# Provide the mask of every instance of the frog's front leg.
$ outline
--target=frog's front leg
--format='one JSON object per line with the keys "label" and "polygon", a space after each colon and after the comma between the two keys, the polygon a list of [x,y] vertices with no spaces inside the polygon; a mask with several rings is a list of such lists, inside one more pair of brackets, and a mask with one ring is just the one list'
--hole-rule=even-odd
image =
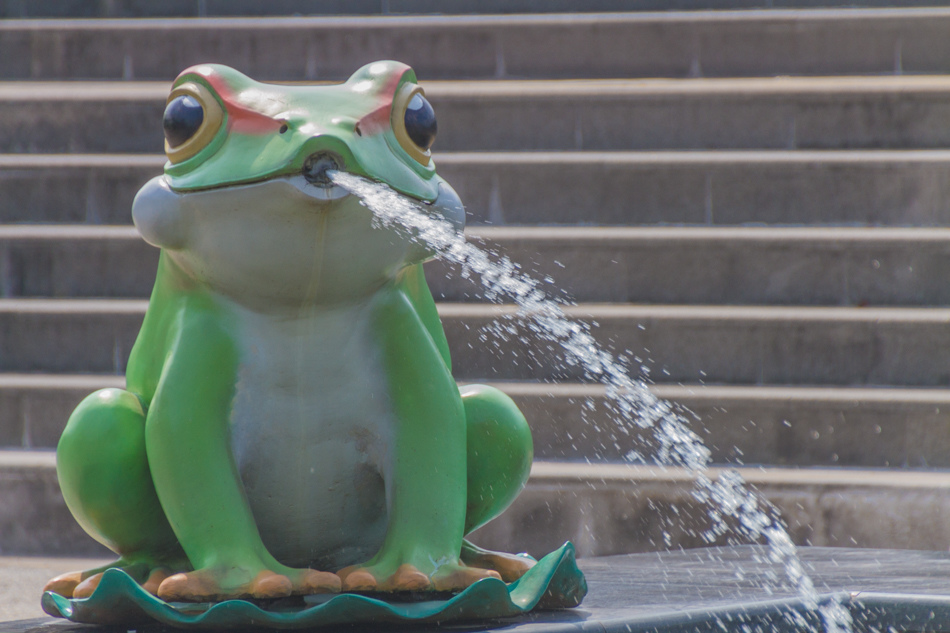
{"label": "frog's front leg", "polygon": [[230,334],[222,325],[227,319],[208,297],[187,298],[180,314],[180,323],[149,410],[145,431],[148,459],[155,488],[170,524],[195,571],[173,575],[160,584],[157,595],[166,600],[201,601],[246,596],[262,598],[339,591],[339,578],[331,573],[288,568],[276,561],[264,547],[249,507],[231,450],[229,420],[238,364],[238,351]]}
{"label": "frog's front leg", "polygon": [[345,590],[451,590],[463,588],[482,578],[499,577],[497,572],[465,566],[459,559],[465,523],[467,494],[465,413],[458,389],[436,346],[407,296],[397,288],[381,292],[373,304],[372,324],[386,375],[395,421],[394,440],[387,477],[388,531],[379,552],[365,564],[349,567],[339,572]]}

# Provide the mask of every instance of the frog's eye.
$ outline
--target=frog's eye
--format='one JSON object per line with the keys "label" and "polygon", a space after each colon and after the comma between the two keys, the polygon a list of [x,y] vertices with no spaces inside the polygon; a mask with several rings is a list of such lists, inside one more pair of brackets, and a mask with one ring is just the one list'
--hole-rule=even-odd
{"label": "frog's eye", "polygon": [[174,164],[191,158],[210,143],[220,127],[223,119],[223,112],[221,106],[209,91],[199,84],[186,83],[176,87],[168,97],[163,119],[163,125],[165,137],[165,150],[170,162]]}
{"label": "frog's eye", "polygon": [[423,165],[428,165],[431,155],[430,149],[435,139],[437,131],[437,123],[434,111],[430,103],[425,98],[423,89],[417,85],[408,83],[403,85],[397,93],[393,101],[392,118],[391,122],[394,133],[402,148],[417,161]]}

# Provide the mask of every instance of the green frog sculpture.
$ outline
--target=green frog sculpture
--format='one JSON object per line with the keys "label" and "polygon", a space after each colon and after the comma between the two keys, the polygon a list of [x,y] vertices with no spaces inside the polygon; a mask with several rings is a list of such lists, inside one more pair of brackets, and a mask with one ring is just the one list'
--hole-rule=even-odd
{"label": "green frog sculpture", "polygon": [[[435,115],[411,67],[386,60],[364,66],[342,85],[265,85],[220,64],[189,67],[173,83],[164,115],[166,168],[138,192],[131,211],[139,232],[162,252],[148,310],[128,362],[126,389],[104,389],[85,398],[70,417],[57,449],[57,471],[67,506],[86,532],[120,556],[109,567],[63,574],[47,583],[43,608],[79,621],[110,621],[93,607],[98,593],[139,591],[139,602],[210,603],[351,592],[398,596],[459,594],[485,578],[514,585],[536,565],[532,557],[480,550],[464,537],[502,512],[525,486],[532,459],[532,439],[524,417],[509,397],[487,385],[457,386],[452,376],[448,345],[421,264],[435,255],[405,232],[380,227],[357,197],[332,182],[333,170],[350,172],[386,184],[462,230],[465,214],[456,192],[436,174],[430,151],[437,129]],[[568,546],[522,606],[578,604],[585,590]],[[565,572],[574,583],[555,597],[549,585]]]}

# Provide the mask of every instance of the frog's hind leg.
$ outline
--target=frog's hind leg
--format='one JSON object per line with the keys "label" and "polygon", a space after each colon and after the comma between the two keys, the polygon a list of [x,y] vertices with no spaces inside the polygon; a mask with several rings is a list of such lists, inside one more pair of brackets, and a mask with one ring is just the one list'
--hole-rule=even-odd
{"label": "frog's hind leg", "polygon": [[103,568],[65,574],[49,581],[45,589],[70,597],[86,597],[93,592],[105,568],[120,567],[154,593],[163,578],[188,564],[159,502],[151,477],[145,447],[145,413],[139,399],[132,393],[119,389],[102,389],[85,398],[70,417],[57,448],[57,474],[66,504],[83,529],[99,542],[120,555],[120,560]]}
{"label": "frog's hind leg", "polygon": [[[468,385],[460,389],[467,422],[468,495],[465,530],[467,534],[498,516],[512,503],[527,482],[533,456],[533,446],[530,429],[523,415],[512,400],[500,390],[484,385]],[[531,557],[484,550],[466,541],[462,545],[461,560],[469,566],[496,570],[507,583],[519,578],[536,563]]]}

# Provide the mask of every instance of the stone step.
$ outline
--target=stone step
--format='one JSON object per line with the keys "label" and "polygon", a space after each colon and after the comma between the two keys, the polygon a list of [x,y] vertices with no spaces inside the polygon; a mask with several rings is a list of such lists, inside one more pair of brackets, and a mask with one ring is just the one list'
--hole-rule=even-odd
{"label": "stone step", "polygon": [[[439,151],[723,149],[825,149],[942,148],[950,144],[950,128],[943,123],[950,117],[950,76],[897,76],[889,77],[846,77],[660,80],[423,81],[440,120]],[[153,152],[162,147],[161,120],[168,84],[163,82],[10,82],[0,84],[0,153],[52,153]]]}
{"label": "stone step", "polygon": [[[584,304],[564,310],[571,319],[596,324],[592,333],[603,345],[624,352],[633,368],[662,383],[680,383],[855,386],[874,385],[941,387],[950,384],[950,364],[942,350],[950,346],[950,310],[939,308],[910,308],[715,306],[667,306],[623,304]],[[511,306],[451,303],[439,305],[452,351],[457,377],[464,380],[472,376],[498,380],[582,380],[583,371],[564,362],[545,342],[536,340],[516,318],[517,310]],[[499,332],[507,338],[501,341],[493,332]]]}
{"label": "stone step", "polygon": [[[169,80],[187,66],[211,60],[231,65],[261,80],[345,79],[361,65],[380,59],[397,59],[412,65],[422,79],[450,79],[664,77],[947,73],[950,69],[945,34],[950,27],[950,11],[946,8],[909,8],[893,9],[796,9],[788,10],[485,16],[466,15],[362,17],[210,18],[201,19],[9,21],[0,25],[0,76],[9,79],[106,79]],[[754,0],[737,1],[707,0],[709,9],[746,8],[756,5]],[[596,2],[545,3],[555,10],[596,10]],[[163,9],[139,4],[139,16],[163,14]],[[645,2],[611,2],[623,11],[644,7]],[[496,2],[495,11],[521,13]],[[310,2],[302,14],[321,11]],[[759,4],[773,9],[780,4],[763,0]],[[538,3],[532,3],[528,11],[537,11]],[[231,13],[220,10],[207,16]],[[116,10],[111,15],[129,15]]]}
{"label": "stone step", "polygon": [[[588,464],[536,461],[527,487],[506,513],[474,534],[474,541],[488,548],[543,554],[572,539],[581,557],[710,545],[702,536],[709,526],[706,508],[695,501],[692,475],[680,469],[612,464]],[[945,550],[950,517],[944,501],[950,485],[950,472],[902,470],[741,468],[737,471],[780,511],[797,544]],[[59,493],[53,451],[0,451],[0,546],[5,554],[102,556],[108,553],[84,533],[71,517]],[[708,474],[718,479],[724,471],[714,467]]]}
{"label": "stone step", "polygon": [[[710,384],[873,385],[943,387],[950,383],[950,362],[942,350],[950,348],[950,308],[855,308],[712,306],[652,306],[625,304],[585,304],[564,309],[569,317],[598,324],[593,331],[598,340],[615,350],[626,350],[634,369],[667,383],[703,381]],[[145,300],[117,299],[0,299],[0,372],[122,373],[147,305]],[[544,343],[517,327],[514,306],[451,303],[438,306],[450,345],[457,379],[569,381],[583,379],[583,371],[567,364]],[[491,331],[500,332],[508,341],[499,340]]]}
{"label": "stone step", "polygon": [[131,205],[137,190],[151,178],[162,173],[166,159],[163,154],[140,155],[134,154],[111,155],[107,154],[15,154],[0,156],[0,223],[51,223],[132,224]]}
{"label": "stone step", "polygon": [[[944,281],[950,274],[950,228],[819,228],[503,227],[480,226],[466,230],[469,240],[518,261],[535,279],[553,279],[553,285],[544,284],[545,291],[556,297],[569,297],[580,302],[712,304],[877,305],[950,305],[950,289]],[[144,242],[132,226],[48,225],[0,225],[0,297],[149,297],[154,280],[158,250]],[[455,302],[479,301],[482,295],[479,284],[463,278],[458,267],[438,261],[427,264],[427,277],[436,299]]]}
{"label": "stone step", "polygon": [[[554,280],[542,288],[551,295],[586,302],[677,304],[866,305],[950,305],[950,290],[944,280],[950,275],[950,230],[939,228],[788,228],[743,227],[735,228],[643,227],[475,227],[466,232],[473,243],[483,244],[519,263],[533,278]],[[427,277],[438,299],[462,303],[481,296],[479,285],[463,278],[458,267],[436,260],[427,265]]]}
{"label": "stone step", "polygon": [[[950,150],[774,151],[514,152],[446,152],[436,155],[437,170],[460,193],[468,211],[470,224],[688,224],[692,225],[777,224],[851,224],[940,226],[950,224]],[[52,154],[0,154],[0,223],[53,222],[104,224],[130,224],[130,207],[136,191],[151,177],[163,171],[164,155]]]}
{"label": "stone step", "polygon": [[[485,546],[537,552],[548,551],[567,538],[575,542],[581,556],[709,546],[703,535],[709,527],[708,510],[695,501],[693,477],[683,470],[613,464],[599,465],[535,462],[529,486],[506,513],[477,532],[474,539]],[[950,487],[950,474],[945,471],[902,471],[894,469],[824,469],[740,468],[738,473],[780,512],[795,543],[819,546],[867,547],[936,550],[946,550],[950,517],[944,501]],[[709,474],[716,479],[724,473],[723,469],[711,469]]]}
{"label": "stone step", "polygon": [[[950,391],[943,389],[817,388],[789,387],[710,386],[694,385],[652,385],[654,395],[678,405],[693,429],[708,444],[714,463],[740,465],[875,467],[950,467]],[[493,383],[516,401],[531,425],[538,460],[562,460],[621,461],[633,450],[651,462],[649,432],[634,430],[630,436],[617,427],[623,423],[609,409],[604,386],[578,383],[546,383],[504,382]],[[0,447],[54,448],[71,411],[87,394],[104,387],[124,388],[124,377],[111,375],[0,374]]]}

